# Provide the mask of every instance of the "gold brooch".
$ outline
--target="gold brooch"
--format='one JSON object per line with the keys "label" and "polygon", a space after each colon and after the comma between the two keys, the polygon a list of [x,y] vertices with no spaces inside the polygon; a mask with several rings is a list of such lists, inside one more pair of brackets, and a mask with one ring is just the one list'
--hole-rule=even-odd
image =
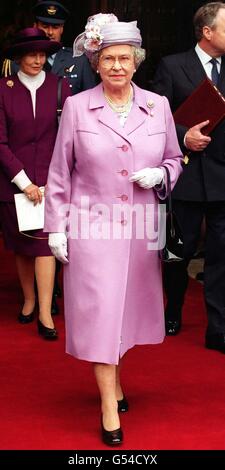
{"label": "gold brooch", "polygon": [[148,100],[147,102],[147,106],[150,110],[150,116],[153,117],[154,115],[153,111],[151,110],[153,109],[155,105],[153,101],[152,100]]}
{"label": "gold brooch", "polygon": [[8,87],[12,88],[14,85],[14,84],[13,80],[8,80],[6,83]]}

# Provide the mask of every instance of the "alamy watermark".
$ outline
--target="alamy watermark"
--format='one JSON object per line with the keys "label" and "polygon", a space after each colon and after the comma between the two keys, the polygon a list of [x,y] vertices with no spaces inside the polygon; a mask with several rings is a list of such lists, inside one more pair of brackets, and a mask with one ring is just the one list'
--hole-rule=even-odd
{"label": "alamy watermark", "polygon": [[81,196],[79,204],[64,204],[59,207],[58,213],[59,217],[62,222],[64,232],[65,218],[67,221],[66,233],[68,238],[72,239],[93,240],[129,240],[133,239],[142,240],[147,239],[147,250],[159,250],[163,248],[165,244],[166,212],[166,204],[115,204],[109,205],[101,203],[91,204],[89,196]]}

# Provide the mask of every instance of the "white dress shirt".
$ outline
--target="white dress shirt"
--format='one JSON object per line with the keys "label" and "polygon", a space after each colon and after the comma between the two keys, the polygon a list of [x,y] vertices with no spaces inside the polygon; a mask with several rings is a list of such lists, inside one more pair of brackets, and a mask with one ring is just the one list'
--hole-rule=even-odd
{"label": "white dress shirt", "polygon": [[[196,53],[198,56],[207,75],[209,79],[211,79],[211,75],[213,64],[209,61],[213,58],[209,55],[197,44],[195,48]],[[217,63],[217,67],[218,73],[220,73],[221,65],[221,57],[216,57]]]}

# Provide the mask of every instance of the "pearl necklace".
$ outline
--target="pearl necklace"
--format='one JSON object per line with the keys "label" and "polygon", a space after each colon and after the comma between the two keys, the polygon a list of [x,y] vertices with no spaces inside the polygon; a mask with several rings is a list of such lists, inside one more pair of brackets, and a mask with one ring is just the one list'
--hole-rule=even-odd
{"label": "pearl necklace", "polygon": [[112,101],[105,93],[105,96],[106,100],[111,108],[117,113],[124,113],[128,112],[129,109],[130,111],[133,95],[133,91],[132,87],[131,87],[128,99],[125,104],[117,104]]}

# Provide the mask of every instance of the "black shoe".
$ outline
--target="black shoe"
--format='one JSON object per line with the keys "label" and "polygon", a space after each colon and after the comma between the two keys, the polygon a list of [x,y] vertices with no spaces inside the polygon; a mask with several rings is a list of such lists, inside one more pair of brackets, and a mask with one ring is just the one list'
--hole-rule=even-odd
{"label": "black shoe", "polygon": [[118,404],[118,412],[127,412],[129,409],[129,405],[127,400],[125,396],[120,400],[117,400]]}
{"label": "black shoe", "polygon": [[178,334],[181,328],[181,322],[178,320],[166,320],[165,323],[166,335],[169,336],[174,336]]}
{"label": "black shoe", "polygon": [[58,338],[58,334],[55,328],[49,328],[43,325],[43,324],[38,318],[37,322],[38,328],[38,332],[44,339],[49,340],[55,340]]}
{"label": "black shoe", "polygon": [[31,323],[34,319],[34,310],[33,312],[27,315],[24,315],[21,311],[18,316],[18,321],[22,324],[26,324]]}
{"label": "black shoe", "polygon": [[104,429],[102,421],[101,422],[101,428],[102,440],[105,444],[110,446],[114,446],[122,444],[123,440],[123,433],[121,428],[111,431],[108,431]]}
{"label": "black shoe", "polygon": [[225,334],[223,333],[219,333],[215,334],[209,335],[207,333],[205,341],[205,347],[208,349],[213,349],[223,353],[225,353]]}
{"label": "black shoe", "polygon": [[59,313],[59,307],[56,301],[56,297],[57,296],[53,295],[52,300],[51,311],[51,315],[58,315]]}

